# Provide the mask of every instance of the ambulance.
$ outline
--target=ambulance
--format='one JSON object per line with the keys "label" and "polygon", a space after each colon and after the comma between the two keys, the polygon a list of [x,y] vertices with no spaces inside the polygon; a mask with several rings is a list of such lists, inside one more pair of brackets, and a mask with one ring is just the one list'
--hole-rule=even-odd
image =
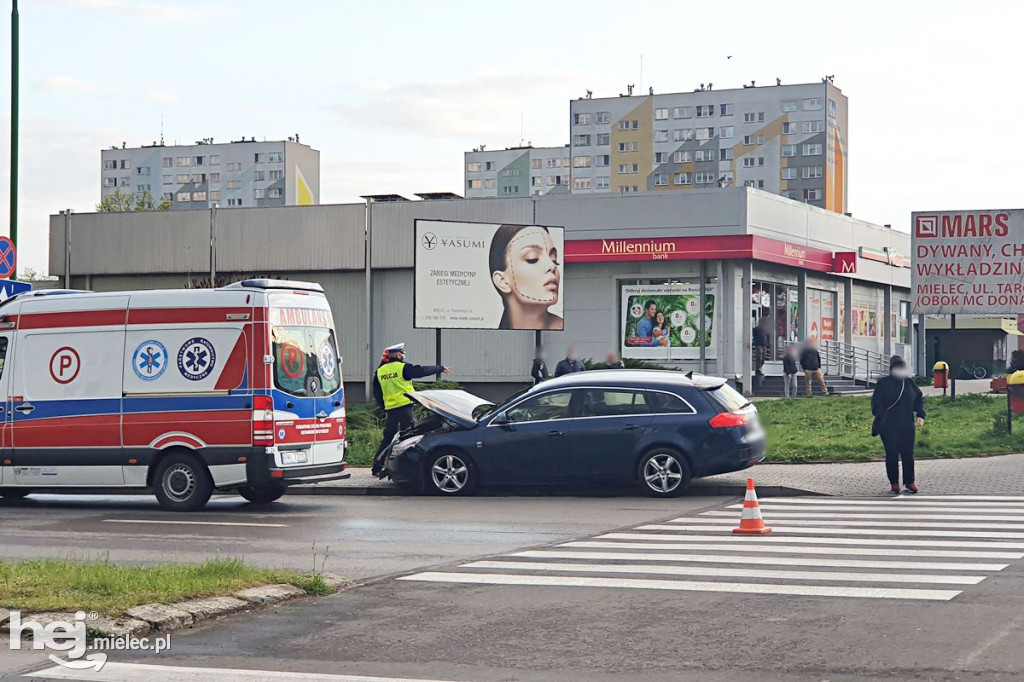
{"label": "ambulance", "polygon": [[201,510],[215,491],[236,491],[249,501],[262,504],[278,500],[289,485],[346,477],[346,420],[341,365],[332,313],[319,284],[260,279],[242,281],[217,289],[111,292],[45,290],[20,293],[0,304],[0,497],[16,500],[34,492],[151,491],[165,509],[181,511]]}

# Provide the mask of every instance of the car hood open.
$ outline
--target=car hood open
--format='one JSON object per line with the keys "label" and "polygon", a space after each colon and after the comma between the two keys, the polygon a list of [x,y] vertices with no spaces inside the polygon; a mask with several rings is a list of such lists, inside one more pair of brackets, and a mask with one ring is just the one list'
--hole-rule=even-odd
{"label": "car hood open", "polygon": [[474,410],[482,405],[492,405],[493,403],[462,390],[426,390],[407,393],[407,396],[428,410],[437,414],[456,426],[467,429],[475,427],[477,422],[473,415]]}

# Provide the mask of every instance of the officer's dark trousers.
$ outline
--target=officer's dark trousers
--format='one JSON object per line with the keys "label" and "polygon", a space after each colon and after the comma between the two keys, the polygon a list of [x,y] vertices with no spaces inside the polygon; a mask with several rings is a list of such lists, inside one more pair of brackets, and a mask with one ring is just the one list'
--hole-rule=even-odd
{"label": "officer's dark trousers", "polygon": [[886,470],[890,484],[899,484],[899,465],[902,460],[904,485],[915,482],[914,460],[915,434],[914,427],[911,425],[905,428],[895,428],[884,430],[880,433],[886,456]]}
{"label": "officer's dark trousers", "polygon": [[376,458],[378,468],[384,464],[381,460],[383,452],[391,442],[396,434],[402,430],[411,427],[414,421],[414,416],[413,405],[409,404],[391,409],[386,411],[386,420],[383,437],[382,441],[377,451]]}

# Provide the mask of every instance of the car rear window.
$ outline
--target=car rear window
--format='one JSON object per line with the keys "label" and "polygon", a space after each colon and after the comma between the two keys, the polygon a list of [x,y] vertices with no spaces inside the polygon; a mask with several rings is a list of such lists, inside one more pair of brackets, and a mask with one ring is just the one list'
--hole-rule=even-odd
{"label": "car rear window", "polygon": [[707,394],[711,396],[713,400],[723,407],[727,411],[737,411],[746,407],[749,403],[747,398],[727,384],[724,384],[716,388],[708,390]]}
{"label": "car rear window", "polygon": [[690,414],[694,413],[694,409],[686,402],[678,396],[673,394],[660,392],[647,392],[647,400],[653,413],[675,413]]}

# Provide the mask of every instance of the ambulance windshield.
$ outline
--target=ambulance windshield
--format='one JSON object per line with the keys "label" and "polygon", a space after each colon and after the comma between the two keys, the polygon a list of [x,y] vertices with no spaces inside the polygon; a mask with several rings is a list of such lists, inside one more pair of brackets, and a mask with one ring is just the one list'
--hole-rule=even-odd
{"label": "ambulance windshield", "polygon": [[341,387],[341,376],[334,330],[324,327],[276,325],[271,328],[274,359],[274,380],[276,388],[292,395],[308,397],[332,395]]}

